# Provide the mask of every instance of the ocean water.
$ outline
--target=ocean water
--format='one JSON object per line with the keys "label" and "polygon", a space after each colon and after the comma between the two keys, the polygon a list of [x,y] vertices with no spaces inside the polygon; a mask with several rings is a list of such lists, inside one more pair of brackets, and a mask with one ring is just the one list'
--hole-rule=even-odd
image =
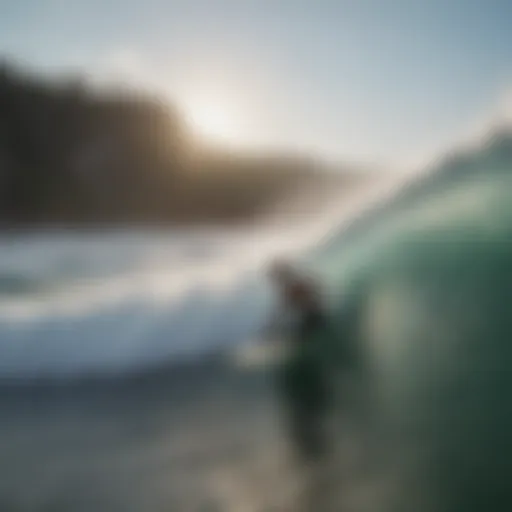
{"label": "ocean water", "polygon": [[288,462],[287,440],[282,431],[280,408],[276,402],[272,373],[267,364],[254,366],[254,359],[240,358],[238,348],[259,338],[275,303],[263,275],[268,260],[278,253],[294,254],[316,241],[326,226],[327,217],[266,225],[246,226],[242,229],[142,231],[8,233],[1,236],[0,271],[0,511],[215,511],[262,510],[269,506],[294,506],[302,477]]}
{"label": "ocean water", "polygon": [[110,232],[105,234],[51,233],[3,237],[0,261],[0,375],[5,378],[75,377],[92,373],[121,373],[171,359],[193,357],[254,334],[254,329],[261,324],[267,301],[265,293],[255,277],[259,268],[250,245],[258,240],[257,235],[229,233],[178,233]]}
{"label": "ocean water", "polygon": [[[402,191],[391,202],[386,195],[401,184],[381,185],[363,198],[329,206],[319,218],[254,226],[238,230],[79,233],[51,232],[2,235],[0,244],[0,511],[196,511],[249,512],[286,511],[436,512],[504,510],[510,501],[512,408],[508,393],[511,388],[512,211],[508,197],[512,186],[512,158],[504,142],[476,150],[458,165],[456,176],[441,164],[437,185],[407,201]],[[245,343],[258,338],[275,305],[261,273],[271,257],[283,253],[303,254],[303,263],[320,277],[328,292],[330,315],[357,345],[357,380],[345,383],[330,424],[331,456],[322,467],[304,468],[295,462],[282,422],[282,411],[275,391],[271,364],[240,365],[240,359],[228,357]],[[359,207],[381,199],[383,207],[363,222],[350,222]]]}

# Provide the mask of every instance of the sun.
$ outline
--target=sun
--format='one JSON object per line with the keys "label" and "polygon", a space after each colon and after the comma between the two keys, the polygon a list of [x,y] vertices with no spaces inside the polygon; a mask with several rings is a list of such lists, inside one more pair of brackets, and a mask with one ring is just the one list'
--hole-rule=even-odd
{"label": "sun", "polygon": [[187,117],[193,131],[199,136],[215,142],[235,142],[239,137],[239,127],[235,115],[225,106],[217,102],[199,102],[189,106],[187,110]]}

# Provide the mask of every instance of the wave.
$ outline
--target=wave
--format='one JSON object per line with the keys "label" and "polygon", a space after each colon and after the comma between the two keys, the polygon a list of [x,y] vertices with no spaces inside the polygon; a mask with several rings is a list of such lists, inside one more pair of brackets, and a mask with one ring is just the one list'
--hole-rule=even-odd
{"label": "wave", "polygon": [[235,230],[161,231],[148,232],[122,231],[98,233],[54,232],[1,236],[0,271],[0,377],[73,376],[94,373],[124,372],[170,360],[200,358],[213,348],[230,347],[259,336],[273,307],[272,296],[261,275],[266,262],[277,254],[301,254],[305,264],[315,269],[334,290],[350,271],[350,261],[361,260],[359,248],[369,247],[412,224],[424,223],[426,233],[433,223],[443,223],[446,218],[454,219],[487,207],[494,190],[508,187],[512,161],[512,137],[503,133],[470,152],[440,161],[435,169],[415,179],[403,176],[384,179],[360,195],[326,205],[321,216],[300,220],[293,225],[289,218],[280,223],[272,218],[264,225]]}
{"label": "wave", "polygon": [[24,234],[2,240],[4,249],[0,255],[0,377],[74,376],[92,372],[99,373],[123,372],[168,360],[201,357],[213,348],[226,347],[257,336],[266,322],[273,300],[262,278],[262,269],[273,252],[301,246],[307,237],[302,229],[294,233],[274,226],[265,228],[247,228],[245,232],[232,230],[184,232],[111,232],[107,234],[60,233]]}
{"label": "wave", "polygon": [[[441,223],[453,216],[469,210],[473,211],[488,207],[488,197],[501,188],[510,188],[512,177],[512,124],[499,124],[479,138],[454,150],[448,151],[418,172],[404,174],[387,188],[384,193],[376,196],[373,205],[345,219],[338,228],[333,230],[315,256],[318,266],[329,266],[329,260],[340,259],[343,254],[366,244],[368,239],[388,237],[392,231],[403,229],[408,225],[414,224],[420,218],[426,216]],[[442,205],[441,209],[436,205]]]}

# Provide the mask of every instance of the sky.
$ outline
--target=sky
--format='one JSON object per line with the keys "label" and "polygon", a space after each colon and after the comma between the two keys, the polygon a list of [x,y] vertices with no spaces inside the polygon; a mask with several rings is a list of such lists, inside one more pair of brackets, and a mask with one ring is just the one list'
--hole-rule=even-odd
{"label": "sky", "polygon": [[299,150],[330,158],[397,164],[435,153],[492,112],[499,110],[512,85],[512,0],[0,0],[0,54],[20,59],[25,65],[50,72],[75,71],[98,80],[117,80],[158,91],[168,97],[205,136],[218,136],[218,142],[240,147]]}

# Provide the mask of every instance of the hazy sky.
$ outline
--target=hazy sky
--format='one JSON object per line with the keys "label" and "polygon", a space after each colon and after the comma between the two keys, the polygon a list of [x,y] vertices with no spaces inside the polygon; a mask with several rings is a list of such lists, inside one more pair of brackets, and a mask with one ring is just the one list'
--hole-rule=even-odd
{"label": "hazy sky", "polygon": [[10,0],[0,0],[0,51],[22,58],[27,64],[50,69],[85,69],[90,75],[130,79],[168,93],[188,112],[216,112],[230,127],[234,145],[297,147],[336,157],[397,161],[437,149],[478,121],[498,103],[512,79],[512,0]]}

